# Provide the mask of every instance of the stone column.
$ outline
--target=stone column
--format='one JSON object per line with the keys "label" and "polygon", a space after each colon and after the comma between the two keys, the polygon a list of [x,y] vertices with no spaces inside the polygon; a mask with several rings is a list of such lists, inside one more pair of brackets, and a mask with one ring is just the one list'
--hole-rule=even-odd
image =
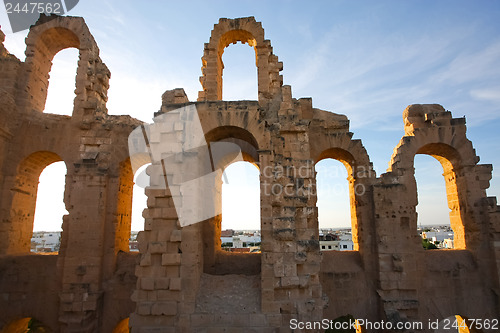
{"label": "stone column", "polygon": [[[201,152],[196,150],[193,145],[199,141],[187,136],[196,135],[196,131],[186,127],[200,125],[191,123],[185,113],[174,110],[155,118],[155,124],[149,129],[148,145],[152,155],[152,165],[148,167],[147,172],[150,176],[150,186],[145,190],[148,197],[148,209],[144,212],[145,230],[138,235],[140,258],[140,262],[136,269],[138,280],[133,299],[136,303],[136,312],[131,315],[130,326],[133,332],[157,332],[161,330],[173,331],[177,328],[189,329],[190,325],[190,316],[195,310],[195,300],[201,274],[203,270],[202,233],[202,221],[189,219],[197,217],[199,212],[210,211],[207,207],[207,203],[199,200],[198,191],[214,188],[215,184],[202,188],[183,188],[181,185],[190,180],[198,178],[199,155],[208,147],[201,145]],[[211,193],[202,193],[209,198]]]}
{"label": "stone column", "polygon": [[270,325],[277,327],[287,327],[292,318],[304,321],[321,320],[323,310],[322,289],[319,281],[320,263],[321,259],[319,245],[315,185],[314,162],[310,159],[309,142],[307,133],[308,122],[297,121],[297,111],[293,107],[290,91],[285,91],[280,111],[280,120],[272,135],[273,153],[263,158],[265,165],[273,170],[265,170],[262,178],[264,195],[270,196],[270,205],[263,205],[262,210],[271,212],[271,218],[263,218],[262,237],[262,312],[268,315]]}
{"label": "stone column", "polygon": [[60,315],[59,320],[62,324],[61,332],[95,332],[99,329],[99,325],[102,297],[102,267],[107,197],[108,176],[99,174],[92,166],[84,161],[84,165],[80,166],[74,173],[66,175],[67,184],[65,196],[65,200],[69,215],[64,218],[60,255],[58,259],[58,266],[62,273],[61,279],[62,289],[60,296]]}

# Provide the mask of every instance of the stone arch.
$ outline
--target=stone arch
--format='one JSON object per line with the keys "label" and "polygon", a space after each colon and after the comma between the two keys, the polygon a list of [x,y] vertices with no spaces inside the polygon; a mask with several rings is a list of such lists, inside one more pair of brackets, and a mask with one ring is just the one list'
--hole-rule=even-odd
{"label": "stone arch", "polygon": [[81,117],[86,116],[91,119],[97,114],[107,114],[106,104],[109,85],[110,72],[99,56],[99,50],[96,43],[83,19],[75,17],[46,16],[42,15],[36,24],[31,28],[26,41],[26,59],[24,65],[24,71],[20,78],[19,85],[25,87],[17,97],[17,103],[22,110],[29,111],[34,110],[40,112],[44,111],[47,94],[49,75],[53,57],[60,51],[67,48],[75,48],[79,50],[79,58],[76,79],[73,115],[77,114]]}
{"label": "stone arch", "polygon": [[245,18],[230,19],[224,18],[220,19],[218,24],[214,25],[209,42],[205,44],[202,60],[202,74],[200,80],[203,90],[199,92],[198,101],[213,101],[222,100],[222,76],[224,66],[222,60],[222,55],[226,47],[237,42],[247,43],[254,48],[256,56],[256,63],[258,74],[258,85],[259,103],[263,104],[266,100],[271,99],[279,93],[283,82],[282,76],[279,74],[283,67],[283,65],[274,54],[269,40],[264,39],[264,30],[260,22],[257,22],[254,17],[247,17]]}
{"label": "stone arch", "polygon": [[[232,143],[238,146],[241,152],[243,160],[257,165],[259,160],[258,155],[258,143],[254,136],[247,130],[234,126],[220,126],[205,134],[205,138],[209,147],[211,143],[220,142],[227,142]],[[226,168],[233,159],[223,157],[225,156],[220,156],[220,161],[214,161],[214,163],[218,163],[220,168]]]}
{"label": "stone arch", "polygon": [[[345,165],[350,175],[356,178],[375,178],[375,173],[367,151],[362,144],[361,140],[351,140],[352,133],[339,134],[334,137],[329,136],[326,134],[317,134],[311,133],[314,139],[314,144],[311,144],[311,156],[315,163],[324,158],[334,158],[329,155],[331,155]],[[320,141],[320,137],[325,138]]]}
{"label": "stone arch", "polygon": [[360,235],[359,231],[362,226],[360,223],[362,220],[362,210],[358,205],[360,198],[367,195],[367,189],[366,184],[362,178],[370,175],[366,173],[371,171],[370,163],[363,165],[363,163],[359,164],[354,156],[347,150],[340,148],[329,148],[320,153],[318,157],[314,161],[315,165],[320,161],[328,158],[336,160],[342,163],[345,167],[347,171],[347,180],[349,184],[349,192],[351,216],[351,224],[352,240],[354,244],[353,251],[359,251],[363,237]]}
{"label": "stone arch", "polygon": [[[464,162],[459,151],[449,143],[441,142],[426,142],[425,138],[419,135],[414,137],[407,137],[402,140],[402,144],[397,149],[397,153],[392,159],[399,161],[392,164],[391,169],[400,172],[407,186],[409,198],[408,203],[413,207],[412,211],[416,211],[416,207],[418,203],[418,195],[417,186],[414,173],[414,158],[416,154],[425,154],[433,157],[440,162],[443,168],[443,175],[445,180],[448,206],[450,210],[450,223],[454,233],[454,249],[466,249],[465,227],[467,226],[465,209],[466,205],[467,182],[463,172]],[[416,228],[417,219],[415,216],[415,230]]]}
{"label": "stone arch", "polygon": [[337,160],[342,163],[345,167],[348,173],[348,177],[354,178],[355,159],[351,153],[346,150],[339,148],[329,148],[321,153],[315,161],[317,163],[324,159],[329,158]]}
{"label": "stone arch", "polygon": [[445,180],[447,200],[450,211],[449,215],[450,219],[450,224],[454,233],[454,249],[466,249],[464,227],[463,221],[465,217],[460,198],[464,196],[460,193],[465,193],[466,187],[463,181],[461,181],[461,159],[457,150],[448,144],[440,143],[430,143],[420,147],[415,154],[425,154],[434,157],[442,165],[443,171],[443,175]]}
{"label": "stone arch", "polygon": [[[374,232],[374,225],[368,225],[372,219],[373,214],[372,207],[372,184],[375,180],[376,174],[374,170],[368,154],[365,148],[360,140],[352,139],[353,134],[349,132],[341,133],[329,134],[327,128],[319,127],[309,131],[311,146],[311,158],[315,164],[321,160],[327,158],[331,158],[339,161],[347,168],[350,196],[351,218],[352,235],[354,246],[354,250],[363,253],[373,253],[373,242],[370,241]],[[320,113],[316,118],[328,117],[329,123],[332,124],[340,123],[347,117],[330,113]]]}
{"label": "stone arch", "polygon": [[265,122],[260,120],[260,110],[257,103],[253,101],[243,101],[239,102],[223,102],[223,107],[218,111],[216,115],[210,110],[210,106],[205,103],[197,103],[196,106],[203,130],[205,142],[198,143],[203,144],[232,137],[239,139],[248,141],[248,143],[261,150],[266,150],[270,149],[270,135],[265,126]]}
{"label": "stone arch", "polygon": [[64,160],[58,154],[48,151],[38,151],[31,154],[19,163],[11,192],[13,193],[10,211],[10,219],[9,230],[7,231],[8,237],[8,241],[6,253],[25,253],[30,251],[30,241],[33,231],[34,215],[35,211],[39,177],[44,168],[53,163]]}
{"label": "stone arch", "polygon": [[[443,158],[448,158],[451,162],[455,162],[458,158],[463,167],[476,165],[479,160],[471,143],[466,136],[465,118],[452,119],[450,111],[445,111],[443,107],[439,105],[409,105],[403,113],[403,117],[405,125],[405,135],[401,140],[395,149],[390,161],[388,171],[410,169],[413,164],[413,156],[424,146],[429,145],[427,149],[419,153],[430,154],[431,150],[437,156],[442,155]],[[450,150],[450,146],[454,151]]]}
{"label": "stone arch", "polygon": [[454,233],[454,249],[463,249],[478,245],[480,241],[478,237],[480,228],[475,222],[474,211],[474,205],[482,198],[486,197],[485,189],[490,185],[483,186],[477,190],[471,191],[470,186],[476,182],[476,177],[485,171],[477,162],[479,161],[471,142],[466,138],[465,118],[452,119],[451,114],[439,105],[411,105],[405,109],[403,116],[405,124],[405,135],[395,149],[388,170],[399,175],[400,181],[404,183],[407,189],[408,203],[414,215],[411,222],[412,228],[416,230],[417,221],[415,208],[418,203],[417,187],[414,172],[414,158],[416,154],[426,154],[435,158],[442,164],[445,180],[448,205],[450,209],[450,223]]}
{"label": "stone arch", "polygon": [[[217,275],[234,274],[242,274],[251,275],[260,273],[260,255],[252,253],[239,253],[235,254],[226,252],[221,250],[221,226],[222,216],[219,215],[202,224],[202,228],[203,238],[204,268],[205,273]],[[258,154],[259,148],[257,141],[253,134],[244,128],[233,126],[220,126],[209,131],[205,136],[207,143],[228,142],[237,145],[240,149],[244,160],[258,166],[259,156]],[[215,163],[219,167],[223,169],[235,161],[233,155],[228,158],[222,154]],[[219,179],[217,184],[215,194],[221,197],[222,193],[222,179]],[[216,200],[216,204],[221,205],[221,200]],[[220,206],[217,211],[222,211]],[[230,267],[230,271],[226,270]]]}

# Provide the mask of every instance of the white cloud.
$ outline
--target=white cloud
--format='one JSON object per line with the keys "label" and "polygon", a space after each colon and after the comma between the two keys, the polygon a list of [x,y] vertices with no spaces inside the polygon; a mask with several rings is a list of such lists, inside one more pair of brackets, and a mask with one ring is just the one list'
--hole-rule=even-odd
{"label": "white cloud", "polygon": [[458,53],[450,64],[433,76],[432,81],[441,82],[445,82],[448,84],[461,84],[479,80],[498,79],[500,72],[500,40],[497,40],[484,48],[471,53]]}
{"label": "white cloud", "polygon": [[490,87],[482,89],[475,89],[470,91],[470,94],[472,98],[479,100],[488,101],[496,103],[500,103],[500,86],[495,86],[497,87]]}

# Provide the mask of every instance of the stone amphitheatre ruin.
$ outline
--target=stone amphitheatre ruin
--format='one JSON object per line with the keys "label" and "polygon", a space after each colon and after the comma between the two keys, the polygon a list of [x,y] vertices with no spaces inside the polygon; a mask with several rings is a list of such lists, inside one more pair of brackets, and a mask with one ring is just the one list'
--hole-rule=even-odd
{"label": "stone amphitheatre ruin", "polygon": [[[11,54],[3,46],[5,35],[0,32],[0,303],[0,332],[14,332],[34,317],[52,332],[128,332],[128,324],[133,332],[288,332],[290,320],[316,321],[350,315],[372,321],[405,322],[434,320],[456,315],[466,318],[500,318],[500,210],[495,198],[486,196],[493,166],[481,164],[466,134],[465,118],[455,118],[440,105],[410,105],[403,113],[405,133],[393,153],[387,172],[377,177],[361,141],[352,139],[348,117],[313,108],[311,98],[293,98],[280,73],[283,68],[260,24],[253,17],[219,20],[205,45],[202,60],[201,91],[196,102],[190,102],[183,89],[169,90],[162,97],[160,115],[187,105],[196,105],[207,143],[223,141],[238,144],[245,159],[263,168],[303,169],[307,171],[282,176],[260,172],[261,187],[276,185],[290,188],[293,192],[261,193],[261,253],[230,253],[220,250],[221,215],[182,228],[173,201],[179,194],[176,181],[169,182],[169,189],[147,188],[148,206],[144,213],[144,231],[139,234],[139,253],[129,252],[133,174],[128,147],[128,135],[143,123],[131,117],[108,115],[106,106],[110,72],[99,56],[98,47],[82,17],[42,17],[28,32],[24,63]],[[316,186],[314,164],[328,157],[342,162],[348,171],[354,252],[319,251],[316,197],[299,190]],[[417,193],[413,162],[415,154],[429,154],[442,163],[455,245],[455,250],[424,251],[417,233]],[[63,160],[67,168],[64,200],[68,214],[63,217],[61,246],[58,255],[40,255],[29,253],[39,175],[46,165]],[[258,77],[258,101],[222,101],[223,48],[239,40],[255,48]],[[73,116],[43,114],[53,56],[66,47],[79,49]],[[154,180],[162,161],[143,160],[154,163],[148,170]],[[148,140],[151,147],[162,143],[162,133]],[[214,186],[214,196],[220,195],[220,182]],[[244,302],[236,294],[244,294]]]}

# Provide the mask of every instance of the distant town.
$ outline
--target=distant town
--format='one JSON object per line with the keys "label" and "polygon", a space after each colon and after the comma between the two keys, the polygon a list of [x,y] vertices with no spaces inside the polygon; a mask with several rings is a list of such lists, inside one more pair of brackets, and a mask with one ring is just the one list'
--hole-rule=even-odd
{"label": "distant town", "polygon": [[422,244],[425,249],[454,249],[454,233],[450,225],[428,225],[426,226],[419,226],[417,230],[418,234],[422,237]]}
{"label": "distant town", "polygon": [[342,229],[320,229],[319,234],[319,245],[321,251],[352,251],[354,248],[354,244],[352,238],[351,228],[346,228]]}
{"label": "distant town", "polygon": [[49,253],[58,252],[60,247],[61,235],[62,232],[53,232],[40,231],[36,232],[33,232],[33,235],[31,239],[31,252],[42,253]]}
{"label": "distant town", "polygon": [[[260,253],[261,235],[260,230],[236,230],[228,229],[221,231],[221,248],[226,251],[240,253]],[[453,231],[449,225],[429,225],[427,226],[419,226],[417,230],[422,239],[422,246],[426,249],[454,249],[453,241],[454,237]],[[354,247],[351,230],[350,228],[328,228],[319,230],[319,245],[321,251],[352,251]],[[31,252],[38,253],[56,253],[60,250],[61,232],[36,231],[31,239]],[[129,246],[130,252],[138,252],[138,247],[137,236],[140,231],[131,231]]]}

